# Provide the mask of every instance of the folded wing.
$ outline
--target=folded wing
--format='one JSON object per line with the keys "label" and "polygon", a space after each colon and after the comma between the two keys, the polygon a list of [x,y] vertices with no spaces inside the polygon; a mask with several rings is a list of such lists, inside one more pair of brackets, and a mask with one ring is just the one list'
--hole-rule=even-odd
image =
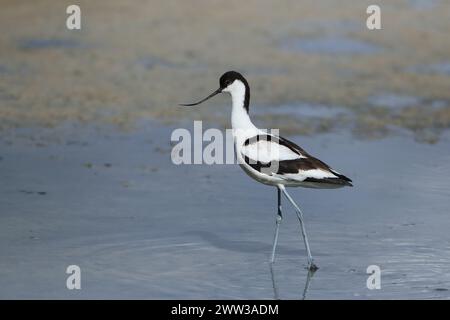
{"label": "folded wing", "polygon": [[246,140],[241,149],[241,153],[244,160],[247,165],[263,174],[280,178],[304,183],[342,185],[352,186],[350,179],[334,170],[320,160],[310,155],[296,144],[284,138],[267,134],[260,134]]}

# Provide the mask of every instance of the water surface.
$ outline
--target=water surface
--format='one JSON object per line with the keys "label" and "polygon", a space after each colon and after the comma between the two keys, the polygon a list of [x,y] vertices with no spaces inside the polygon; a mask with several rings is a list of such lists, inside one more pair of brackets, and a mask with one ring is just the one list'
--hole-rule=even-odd
{"label": "water surface", "polygon": [[[272,270],[268,263],[276,214],[275,189],[252,182],[236,165],[193,165],[175,166],[170,161],[170,129],[150,122],[136,131],[125,133],[81,127],[42,130],[30,129],[2,139],[0,146],[0,193],[0,298],[227,298],[280,299],[390,298],[450,298],[450,243],[448,211],[450,203],[450,154],[448,133],[435,145],[418,144],[406,135],[375,141],[356,140],[346,133],[292,138],[299,144],[353,179],[355,187],[337,190],[291,189],[291,194],[303,208],[313,253],[320,268],[309,281],[308,290],[304,292],[307,279],[305,251],[301,241],[297,220],[291,208],[285,202],[277,260]],[[78,264],[82,271],[82,290],[68,291],[65,286],[67,265]],[[373,264],[380,266],[382,273],[382,290],[366,289],[366,268]]]}

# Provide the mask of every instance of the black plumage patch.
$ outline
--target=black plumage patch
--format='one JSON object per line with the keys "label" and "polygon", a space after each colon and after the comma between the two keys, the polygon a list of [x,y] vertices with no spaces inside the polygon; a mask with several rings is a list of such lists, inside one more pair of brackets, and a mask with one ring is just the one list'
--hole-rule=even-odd
{"label": "black plumage patch", "polygon": [[300,171],[305,171],[319,169],[334,175],[337,177],[320,179],[314,178],[306,178],[304,182],[322,183],[331,184],[352,186],[352,180],[345,176],[334,171],[326,164],[320,160],[310,155],[300,147],[294,143],[284,138],[270,135],[268,134],[262,134],[251,137],[245,140],[244,145],[247,146],[260,141],[266,141],[280,144],[288,148],[293,152],[298,154],[300,158],[291,160],[275,161],[265,163],[251,159],[245,155],[244,158],[245,163],[255,170],[264,174],[271,175],[276,174],[280,175],[287,174],[296,174]]}
{"label": "black plumage patch", "polygon": [[351,180],[346,177],[344,177],[348,179],[349,180],[345,180],[340,178],[322,178],[324,179],[310,178],[311,177],[304,179],[304,182],[319,183],[323,183],[335,185],[352,186]]}
{"label": "black plumage patch", "polygon": [[248,114],[249,110],[250,92],[250,88],[248,83],[246,79],[238,72],[234,71],[228,71],[221,76],[219,80],[220,88],[223,89],[234,82],[235,80],[239,80],[240,81],[244,84],[245,88],[244,107]]}
{"label": "black plumage patch", "polygon": [[282,137],[270,135],[268,134],[259,134],[245,140],[244,145],[247,146],[251,144],[255,143],[259,141],[271,141],[279,144],[288,148],[295,153],[296,153],[302,156],[306,156],[308,155],[306,151],[305,151],[300,147],[294,143]]}

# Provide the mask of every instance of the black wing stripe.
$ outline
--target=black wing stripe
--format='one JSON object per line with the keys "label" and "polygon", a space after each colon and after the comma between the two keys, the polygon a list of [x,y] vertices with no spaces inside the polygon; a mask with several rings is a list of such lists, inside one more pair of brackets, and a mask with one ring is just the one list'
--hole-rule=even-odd
{"label": "black wing stripe", "polygon": [[353,186],[351,182],[351,181],[344,180],[340,178],[321,178],[323,179],[311,178],[309,177],[305,179],[304,182],[321,183],[336,185],[342,185],[349,186]]}
{"label": "black wing stripe", "polygon": [[[276,172],[269,172],[265,171],[264,173],[277,174],[296,174],[302,171],[314,170],[316,169],[323,170],[332,174],[336,176],[336,178],[340,178],[346,181],[351,181],[350,179],[342,175],[330,170],[328,166],[319,160],[315,158],[304,158],[289,160],[277,161],[279,162],[274,161],[266,163],[254,160],[244,155],[244,161],[251,167],[256,170],[260,172],[262,168],[266,168],[274,167],[278,164]],[[320,166],[316,165],[318,160],[320,162]]]}
{"label": "black wing stripe", "polygon": [[304,150],[295,144],[281,137],[269,135],[267,134],[259,134],[245,140],[244,145],[245,146],[249,146],[247,145],[253,144],[259,141],[264,141],[273,142],[286,147],[292,151],[293,152],[302,156],[306,156],[307,154]]}
{"label": "black wing stripe", "polygon": [[298,163],[298,169],[303,170],[320,169],[334,173],[329,166],[320,160],[310,155],[300,147],[294,143],[284,138],[265,134],[260,134],[245,140],[244,145],[247,146],[251,144],[255,143],[259,141],[271,141],[279,144],[288,148],[295,153],[305,157],[305,158],[296,159],[292,160],[286,160],[279,162],[289,161],[293,161]]}

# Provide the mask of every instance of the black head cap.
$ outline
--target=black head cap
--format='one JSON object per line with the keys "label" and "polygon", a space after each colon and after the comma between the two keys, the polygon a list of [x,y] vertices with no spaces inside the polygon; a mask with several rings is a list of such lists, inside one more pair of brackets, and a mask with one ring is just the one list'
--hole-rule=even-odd
{"label": "black head cap", "polygon": [[235,71],[228,71],[221,76],[219,82],[222,89],[226,88],[228,85],[232,84],[235,80],[239,80],[246,84],[247,82],[243,76],[239,73]]}
{"label": "black head cap", "polygon": [[239,72],[233,71],[228,71],[221,76],[219,81],[220,85],[220,89],[224,89],[234,82],[235,80],[239,80],[244,84],[246,88],[245,95],[244,103],[244,107],[247,111],[248,112],[249,107],[250,93],[250,89],[247,81]]}

